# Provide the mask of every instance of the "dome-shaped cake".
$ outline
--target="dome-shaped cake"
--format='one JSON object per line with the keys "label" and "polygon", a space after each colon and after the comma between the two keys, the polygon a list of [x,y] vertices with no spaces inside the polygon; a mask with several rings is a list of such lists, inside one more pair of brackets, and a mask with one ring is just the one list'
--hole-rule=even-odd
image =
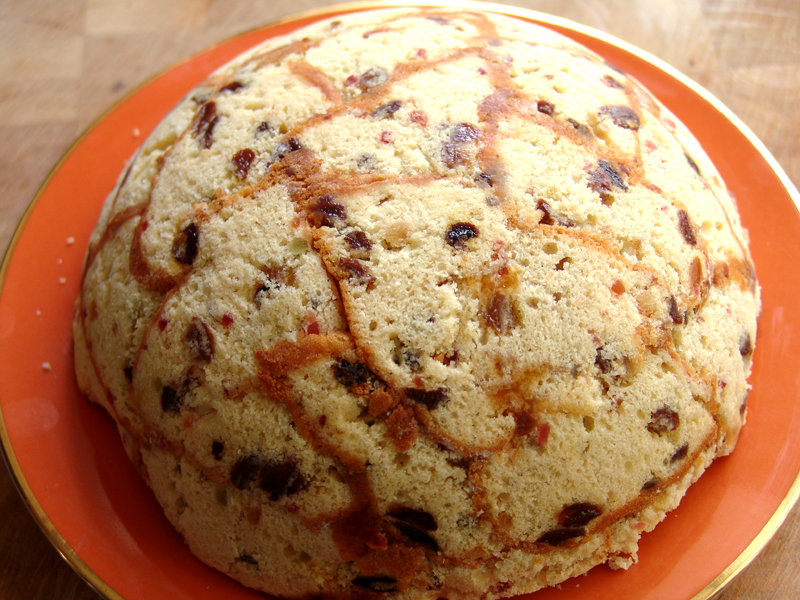
{"label": "dome-shaped cake", "polygon": [[215,73],[181,102],[148,138],[109,196],[89,245],[74,324],[77,375],[82,389],[116,419],[128,454],[195,555],[247,585],[284,598],[497,599],[555,584],[601,563],[626,568],[636,561],[638,537],[658,523],[713,460],[732,451],[743,421],[760,301],[754,270],[736,208],[716,170],[687,129],[638,83],[575,42],[522,20],[476,12],[393,8],[339,17],[267,42]]}

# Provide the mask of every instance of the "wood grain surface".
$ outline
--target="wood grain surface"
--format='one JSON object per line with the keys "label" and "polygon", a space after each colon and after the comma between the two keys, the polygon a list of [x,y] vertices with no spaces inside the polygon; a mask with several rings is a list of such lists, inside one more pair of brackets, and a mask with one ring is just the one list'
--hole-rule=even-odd
{"label": "wood grain surface", "polygon": [[[295,12],[333,4],[320,0],[0,0],[0,235],[0,249],[5,249],[22,213],[51,168],[79,134],[119,98],[151,76],[211,44]],[[506,3],[568,18],[614,35],[661,58],[708,89],[744,121],[766,145],[797,187],[800,182],[800,2],[796,0],[515,0]],[[79,600],[99,598],[57,554],[27,511],[6,470],[0,466],[0,598],[7,600]],[[766,549],[716,597],[720,600],[800,599],[800,507],[795,507]]]}

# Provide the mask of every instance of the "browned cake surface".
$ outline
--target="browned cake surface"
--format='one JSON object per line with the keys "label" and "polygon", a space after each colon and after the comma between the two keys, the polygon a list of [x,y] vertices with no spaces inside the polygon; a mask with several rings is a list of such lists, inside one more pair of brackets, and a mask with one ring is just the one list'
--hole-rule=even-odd
{"label": "browned cake surface", "polygon": [[638,537],[658,523],[714,458],[732,451],[743,420],[760,294],[736,208],[713,166],[683,125],[634,81],[576,43],[524,22],[482,14],[400,10],[363,14],[323,23],[255,50],[218,72],[185,99],[147,140],[109,197],[91,241],[75,320],[76,364],[81,388],[115,417],[130,456],[195,554],[244,583],[280,596],[434,598],[504,597],[552,585],[603,562],[625,569],[635,561]]}

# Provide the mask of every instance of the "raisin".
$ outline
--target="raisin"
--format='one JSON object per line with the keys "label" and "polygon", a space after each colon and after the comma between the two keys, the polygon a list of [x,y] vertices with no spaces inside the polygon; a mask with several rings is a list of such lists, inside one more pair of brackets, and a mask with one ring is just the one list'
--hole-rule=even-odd
{"label": "raisin", "polygon": [[515,425],[515,435],[520,437],[525,436],[532,432],[536,428],[537,424],[534,418],[530,414],[523,412],[514,413]]}
{"label": "raisin", "polygon": [[504,294],[494,293],[485,314],[486,323],[498,334],[508,334],[512,329],[518,325],[518,319],[511,300]]}
{"label": "raisin", "polygon": [[466,151],[465,151],[456,144],[451,142],[442,142],[442,162],[449,168],[455,168],[456,166],[465,164],[469,161],[469,156]]}
{"label": "raisin", "polygon": [[472,458],[468,457],[458,457],[456,458],[445,458],[446,462],[451,466],[455,468],[462,468],[460,469],[468,470],[472,462]]}
{"label": "raisin", "polygon": [[276,162],[281,160],[291,153],[299,150],[303,147],[295,137],[288,137],[277,145],[272,155],[272,160]]}
{"label": "raisin", "polygon": [[543,534],[537,539],[537,542],[547,544],[551,546],[558,546],[570,539],[585,536],[585,529],[582,527],[566,527],[554,529]]}
{"label": "raisin", "polygon": [[400,109],[402,105],[401,101],[397,100],[392,101],[382,105],[377,108],[372,112],[372,116],[379,119],[384,119],[388,118],[392,116]]}
{"label": "raisin", "polygon": [[203,362],[209,362],[214,354],[215,348],[214,336],[207,324],[195,316],[186,330],[185,337],[190,355],[196,360]]}
{"label": "raisin", "polygon": [[174,238],[172,249],[172,256],[179,262],[187,266],[193,263],[198,253],[198,243],[199,233],[196,223],[191,223]]}
{"label": "raisin", "polygon": [[678,307],[676,300],[674,296],[670,296],[669,307],[669,314],[674,324],[678,325],[684,323],[684,317],[681,313]]}
{"label": "raisin", "polygon": [[740,340],[739,345],[739,350],[742,357],[750,356],[753,352],[753,348],[751,338],[749,333],[745,332]]}
{"label": "raisin", "polygon": [[611,372],[614,366],[614,360],[604,357],[602,352],[602,348],[598,348],[596,355],[595,363],[598,367],[602,373],[607,374]]}
{"label": "raisin", "polygon": [[235,561],[244,563],[258,568],[259,564],[257,560],[253,556],[249,554],[242,554],[236,558]]}
{"label": "raisin", "polygon": [[194,128],[194,136],[198,137],[202,136],[202,146],[207,149],[210,148],[213,142],[212,138],[214,129],[218,120],[218,116],[216,113],[216,105],[212,100],[203,104],[198,111]]}
{"label": "raisin", "polygon": [[345,236],[345,239],[352,249],[361,249],[370,250],[372,246],[364,231],[357,230],[349,233]]}
{"label": "raisin", "polygon": [[388,514],[393,518],[425,531],[435,531],[439,528],[434,517],[428,512],[416,509],[402,507],[391,510]]}
{"label": "raisin", "polygon": [[688,213],[682,209],[677,212],[678,224],[678,228],[685,241],[691,246],[695,246],[697,242],[692,225],[689,218]]}
{"label": "raisin", "polygon": [[412,372],[419,372],[422,368],[419,354],[409,349],[405,349],[402,354],[403,362]]}
{"label": "raisin", "polygon": [[462,123],[454,126],[451,135],[451,140],[456,143],[464,143],[478,140],[481,136],[481,132],[476,126],[469,123]]}
{"label": "raisin", "polygon": [[234,165],[234,172],[239,179],[245,179],[249,172],[250,167],[255,157],[255,153],[250,148],[246,148],[239,151],[233,156],[232,161]]}
{"label": "raisin", "polygon": [[336,201],[332,195],[328,194],[323,194],[316,199],[310,206],[309,222],[313,227],[335,227],[336,223],[346,220],[346,210],[344,206]]}
{"label": "raisin", "polygon": [[609,116],[614,124],[621,128],[633,130],[638,130],[640,123],[639,117],[629,106],[622,105],[603,106],[599,111],[599,114]]}
{"label": "raisin", "polygon": [[379,86],[386,82],[389,76],[386,70],[380,67],[372,67],[362,74],[358,80],[358,87],[363,91]]}
{"label": "raisin", "polygon": [[623,85],[615,79],[609,75],[605,75],[602,79],[602,82],[609,87],[614,89],[623,90],[625,89],[624,85]]}
{"label": "raisin", "polygon": [[649,480],[643,484],[642,489],[643,490],[648,490],[654,488],[659,484],[659,480],[654,477]]}
{"label": "raisin", "polygon": [[379,575],[375,576],[359,576],[352,580],[352,584],[359,587],[382,593],[394,592],[396,590],[397,580],[385,575]]}
{"label": "raisin", "polygon": [[163,411],[177,413],[181,411],[182,399],[175,388],[171,386],[165,386],[162,388],[161,399],[161,406]]}
{"label": "raisin", "polygon": [[370,370],[366,368],[363,364],[355,363],[342,359],[332,366],[333,373],[338,382],[347,387],[349,387],[367,382],[374,376]]}
{"label": "raisin", "polygon": [[459,222],[449,226],[445,237],[448,244],[455,248],[464,249],[467,241],[478,236],[480,231],[472,224],[464,222]]}
{"label": "raisin", "polygon": [[614,166],[606,161],[602,159],[598,161],[598,167],[589,173],[589,181],[588,186],[594,191],[600,194],[602,197],[612,192],[615,187],[625,191],[628,189],[620,174]]}
{"label": "raisin", "polygon": [[692,157],[686,152],[684,150],[684,155],[690,167],[699,175],[701,175],[701,173],[699,167]]}
{"label": "raisin", "polygon": [[553,116],[555,106],[550,102],[543,100],[537,101],[537,110],[541,113],[545,114],[549,116]]}
{"label": "raisin", "polygon": [[495,179],[493,175],[484,172],[480,172],[477,176],[477,180],[483,183],[489,187],[494,187]]}
{"label": "raisin", "polygon": [[217,441],[213,441],[211,447],[211,452],[216,461],[221,461],[224,451],[224,442]]}
{"label": "raisin", "polygon": [[375,278],[364,265],[360,261],[342,257],[338,262],[338,267],[347,274],[348,280],[355,280],[356,283],[369,285],[375,281]]}
{"label": "raisin", "polygon": [[544,214],[542,218],[538,223],[542,225],[553,225],[565,227],[573,227],[574,223],[568,218],[555,214],[551,206],[544,200],[539,199],[537,203],[537,209],[543,212]]}
{"label": "raisin", "polygon": [[435,552],[439,552],[439,547],[437,542],[432,536],[416,527],[400,521],[394,523],[395,528],[399,530],[402,534],[411,541],[420,544],[429,548]]}
{"label": "raisin", "polygon": [[271,128],[268,122],[264,121],[262,122],[261,122],[257,128],[257,133],[263,133],[271,130]]}
{"label": "raisin", "polygon": [[651,420],[647,426],[648,431],[653,433],[662,434],[677,429],[680,421],[678,413],[669,407],[665,406],[651,413]]}
{"label": "raisin", "polygon": [[595,505],[587,503],[578,503],[565,506],[559,515],[558,521],[561,526],[566,528],[583,527],[602,513],[601,509]]}
{"label": "raisin", "polygon": [[266,463],[261,469],[259,473],[259,488],[264,491],[269,493],[269,497],[271,501],[275,501],[285,496],[290,496],[302,490],[307,484],[306,479],[298,469],[296,463],[290,460],[286,460],[281,462],[275,461]]}
{"label": "raisin", "polygon": [[247,455],[238,459],[231,469],[230,476],[231,483],[238,489],[243,490],[248,488],[259,479],[260,472],[264,462],[257,455]]}
{"label": "raisin", "polygon": [[571,118],[568,118],[567,121],[571,124],[573,128],[579,132],[582,136],[587,137],[591,136],[591,132],[587,126]]}
{"label": "raisin", "polygon": [[244,87],[244,85],[237,81],[232,81],[232,82],[220,88],[219,92],[235,92]]}
{"label": "raisin", "polygon": [[447,389],[443,387],[432,390],[428,390],[413,388],[407,388],[404,390],[407,398],[413,401],[424,405],[431,410],[436,409],[443,402],[447,399]]}
{"label": "raisin", "polygon": [[670,463],[673,463],[686,457],[688,452],[688,443],[684,443],[681,447],[674,452],[670,459]]}

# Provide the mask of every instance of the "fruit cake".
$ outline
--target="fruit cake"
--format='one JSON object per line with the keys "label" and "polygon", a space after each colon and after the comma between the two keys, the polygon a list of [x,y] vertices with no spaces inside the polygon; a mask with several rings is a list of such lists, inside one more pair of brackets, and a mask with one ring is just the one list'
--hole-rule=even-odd
{"label": "fruit cake", "polygon": [[637,561],[638,538],[655,527],[715,458],[731,453],[744,420],[761,294],[736,204],[704,151],[682,123],[632,77],[566,37],[523,20],[472,10],[395,8],[336,17],[266,42],[221,68],[185,97],[143,143],[108,197],[90,240],[74,319],[75,361],[80,388],[114,417],[127,453],[190,548],[200,559],[253,588],[284,598],[453,600],[508,597],[559,583],[602,563],[625,569]]}

